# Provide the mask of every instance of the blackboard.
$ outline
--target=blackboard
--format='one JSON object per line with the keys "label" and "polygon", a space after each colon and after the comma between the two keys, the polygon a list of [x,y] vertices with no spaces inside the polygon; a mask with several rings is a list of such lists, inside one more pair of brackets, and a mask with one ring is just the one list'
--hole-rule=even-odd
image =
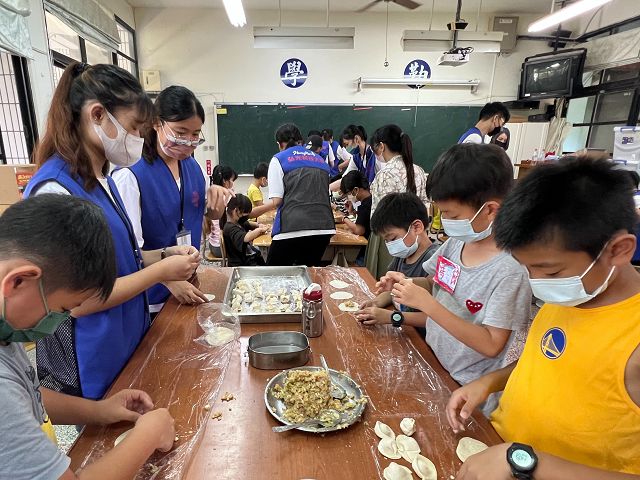
{"label": "blackboard", "polygon": [[477,122],[480,106],[425,106],[415,107],[385,106],[365,107],[320,105],[296,106],[281,105],[219,105],[217,118],[220,164],[232,166],[239,174],[252,174],[256,163],[269,161],[278,150],[274,135],[276,128],[285,123],[296,123],[305,138],[309,130],[331,128],[337,141],[345,126],[351,123],[364,126],[369,137],[379,127],[393,122],[398,125],[412,138],[414,150],[414,161],[429,172],[441,153],[456,143],[460,136]]}

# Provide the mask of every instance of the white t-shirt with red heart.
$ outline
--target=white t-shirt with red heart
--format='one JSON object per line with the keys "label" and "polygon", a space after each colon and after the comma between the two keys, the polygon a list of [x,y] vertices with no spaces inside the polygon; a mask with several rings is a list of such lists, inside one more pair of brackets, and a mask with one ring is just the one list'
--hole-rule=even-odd
{"label": "white t-shirt with red heart", "polygon": [[509,255],[505,252],[498,254],[482,265],[469,267],[462,264],[461,254],[464,243],[453,238],[446,241],[438,251],[425,263],[423,268],[434,282],[433,296],[442,305],[456,315],[473,324],[490,326],[513,331],[511,336],[502,352],[494,358],[486,357],[459,341],[429,317],[426,326],[426,341],[444,367],[459,384],[465,384],[477,379],[485,374],[503,367],[505,355],[512,345],[516,331],[527,329],[530,319],[532,295],[526,270]]}

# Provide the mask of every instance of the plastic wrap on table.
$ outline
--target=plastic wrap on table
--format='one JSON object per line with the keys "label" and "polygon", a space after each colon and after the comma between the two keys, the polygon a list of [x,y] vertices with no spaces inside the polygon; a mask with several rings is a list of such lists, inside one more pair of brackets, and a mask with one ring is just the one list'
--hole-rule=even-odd
{"label": "plastic wrap on table", "polygon": [[227,305],[218,303],[205,303],[197,306],[197,322],[204,332],[202,336],[198,337],[195,341],[205,346],[216,348],[235,341],[239,339],[241,331],[240,320]]}
{"label": "plastic wrap on table", "polygon": [[[239,343],[235,340],[216,348],[193,341],[203,333],[201,327],[195,322],[185,322],[180,327],[184,349],[178,353],[170,355],[163,351],[166,347],[169,352],[168,342],[164,341],[166,332],[159,337],[153,348],[149,352],[129,387],[154,392],[153,399],[155,407],[166,407],[174,419],[177,439],[171,452],[163,453],[156,451],[139,471],[135,479],[140,480],[156,479],[175,480],[182,478],[188,468],[192,455],[196,452],[208,421],[216,412],[215,404],[233,351],[239,347]],[[129,425],[118,430],[109,426],[102,427],[97,440],[91,447],[81,464],[81,468],[95,461],[113,448],[115,438],[125,430],[132,427]],[[170,382],[164,382],[158,387],[160,377],[171,378]],[[182,307],[176,306],[174,314]],[[172,322],[168,322],[167,330]]]}
{"label": "plastic wrap on table", "polygon": [[[337,307],[343,300],[330,299],[330,294],[337,290],[348,291],[354,295],[353,300],[360,304],[375,297],[365,282],[355,270],[341,267],[328,267],[317,271],[322,284],[325,304],[331,313],[324,320],[334,324],[336,335],[336,346],[344,365],[344,370],[366,391],[371,385],[384,392],[375,401],[371,400],[365,412],[371,454],[382,479],[383,471],[391,462],[377,451],[378,439],[373,430],[376,420],[388,424],[396,434],[401,434],[400,421],[405,417],[415,418],[417,430],[413,436],[419,443],[422,454],[433,461],[441,479],[456,474],[461,464],[454,459],[445,463],[437,451],[444,448],[454,451],[461,436],[454,433],[447,420],[445,407],[451,394],[451,390],[418,351],[410,337],[403,333],[403,328],[395,328],[390,325],[380,325],[369,327],[358,324],[353,313],[342,312]],[[465,436],[490,435],[486,428],[472,418],[467,421]],[[331,280],[340,280],[350,285],[344,289],[338,289],[330,285]],[[422,405],[421,409],[405,409],[406,404],[415,405],[416,401]],[[429,436],[421,426],[429,425]],[[405,461],[397,460],[401,464],[410,467]],[[356,366],[365,364],[369,367],[365,369]],[[372,351],[372,345],[378,346]]]}

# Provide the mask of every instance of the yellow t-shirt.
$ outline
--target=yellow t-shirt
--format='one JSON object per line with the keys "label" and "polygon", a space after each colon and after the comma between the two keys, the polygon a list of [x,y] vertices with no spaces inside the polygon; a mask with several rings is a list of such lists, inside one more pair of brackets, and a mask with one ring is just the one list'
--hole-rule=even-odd
{"label": "yellow t-shirt", "polygon": [[624,381],[625,368],[631,355],[640,343],[640,293],[617,304],[591,309],[545,305],[534,320],[522,356],[509,379],[498,407],[492,415],[491,421],[497,432],[505,441],[529,444],[538,449],[576,463],[611,471],[640,474],[640,409],[629,396]]}
{"label": "yellow t-shirt", "polygon": [[259,187],[252,183],[248,188],[247,195],[251,202],[253,207],[255,208],[257,202],[263,202],[263,195]]}

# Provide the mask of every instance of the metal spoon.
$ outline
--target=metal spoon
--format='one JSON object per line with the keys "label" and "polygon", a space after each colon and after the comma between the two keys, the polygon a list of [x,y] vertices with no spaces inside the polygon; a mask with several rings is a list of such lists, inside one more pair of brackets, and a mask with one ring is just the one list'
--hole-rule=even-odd
{"label": "metal spoon", "polygon": [[304,422],[300,423],[272,427],[272,432],[279,433],[299,428],[311,427],[316,426],[323,426],[319,420],[313,419],[315,420],[308,420]]}
{"label": "metal spoon", "polygon": [[325,417],[323,418],[310,419],[300,423],[281,426],[272,427],[272,432],[279,433],[299,428],[313,427],[315,426],[327,428],[334,427],[343,423],[348,420],[349,414],[332,409],[327,409],[320,412],[320,417]]}
{"label": "metal spoon", "polygon": [[345,389],[334,381],[329,370],[327,363],[323,355],[321,353],[319,356],[322,365],[326,372],[329,377],[331,383],[331,387],[330,393],[332,398],[340,400],[344,399],[347,395]]}

